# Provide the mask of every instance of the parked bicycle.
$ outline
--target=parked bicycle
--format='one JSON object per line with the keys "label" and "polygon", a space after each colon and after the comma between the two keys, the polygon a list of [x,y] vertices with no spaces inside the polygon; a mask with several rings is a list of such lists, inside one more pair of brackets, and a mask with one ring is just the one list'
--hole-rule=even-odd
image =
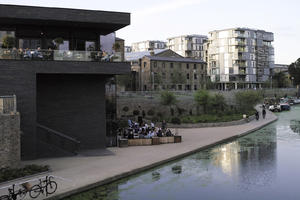
{"label": "parked bicycle", "polygon": [[0,200],[11,200],[24,199],[24,198],[29,190],[28,189],[25,185],[22,185],[22,188],[21,188],[17,190],[14,188],[17,187],[13,184],[11,189],[10,187],[8,190],[9,194],[7,195],[0,196]]}
{"label": "parked bicycle", "polygon": [[37,198],[40,194],[44,194],[44,192],[47,197],[49,194],[53,194],[57,189],[57,184],[53,179],[55,178],[52,176],[46,176],[46,178],[47,179],[43,180],[40,179],[38,184],[32,186],[31,190],[29,192],[29,196],[32,198]]}

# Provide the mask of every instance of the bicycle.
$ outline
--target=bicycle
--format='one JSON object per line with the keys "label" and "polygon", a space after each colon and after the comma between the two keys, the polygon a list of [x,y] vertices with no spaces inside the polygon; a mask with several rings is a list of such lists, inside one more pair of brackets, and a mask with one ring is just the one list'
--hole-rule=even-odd
{"label": "bicycle", "polygon": [[57,189],[57,183],[53,180],[51,180],[55,177],[51,176],[46,176],[46,179],[42,181],[40,178],[39,182],[40,180],[39,184],[34,185],[29,192],[29,196],[32,198],[37,198],[41,193],[44,194],[44,191],[47,197],[49,194],[53,194]]}
{"label": "bicycle", "polygon": [[29,190],[23,185],[22,184],[23,188],[24,189],[20,189],[16,191],[15,188],[15,184],[14,184],[11,186],[13,187],[8,189],[9,193],[10,194],[6,195],[0,196],[0,200],[17,200],[19,195],[20,198],[18,199],[23,199],[26,195]]}

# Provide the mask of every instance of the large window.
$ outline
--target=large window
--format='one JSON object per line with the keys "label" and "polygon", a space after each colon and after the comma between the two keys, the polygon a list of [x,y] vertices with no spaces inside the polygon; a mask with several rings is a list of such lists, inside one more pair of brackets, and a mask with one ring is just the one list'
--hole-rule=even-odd
{"label": "large window", "polygon": [[36,48],[41,47],[41,40],[39,39],[19,39],[19,48],[26,49],[38,49]]}

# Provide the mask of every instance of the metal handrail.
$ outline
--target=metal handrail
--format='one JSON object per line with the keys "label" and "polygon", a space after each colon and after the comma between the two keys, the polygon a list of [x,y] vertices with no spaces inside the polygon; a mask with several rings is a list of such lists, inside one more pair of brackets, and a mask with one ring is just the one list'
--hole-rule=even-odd
{"label": "metal handrail", "polygon": [[37,127],[38,127],[47,131],[48,132],[52,133],[63,138],[78,144],[79,146],[80,142],[81,141],[76,140],[76,139],[66,135],[60,132],[56,131],[52,129],[37,123]]}

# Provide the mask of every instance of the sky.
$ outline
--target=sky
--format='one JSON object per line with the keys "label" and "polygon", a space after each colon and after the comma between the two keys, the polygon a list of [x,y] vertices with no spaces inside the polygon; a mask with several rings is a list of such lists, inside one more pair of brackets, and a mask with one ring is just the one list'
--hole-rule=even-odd
{"label": "sky", "polygon": [[149,40],[165,40],[170,37],[189,34],[196,34],[207,35],[209,31],[238,27],[246,27],[256,29],[260,29],[274,33],[275,63],[280,64],[290,64],[300,57],[300,0],[200,0],[102,0],[7,0],[0,0],[0,4],[8,4],[38,6],[70,8],[100,10],[126,12],[131,13],[131,24],[128,26],[116,32],[117,36],[124,39],[127,46],[134,42]]}

